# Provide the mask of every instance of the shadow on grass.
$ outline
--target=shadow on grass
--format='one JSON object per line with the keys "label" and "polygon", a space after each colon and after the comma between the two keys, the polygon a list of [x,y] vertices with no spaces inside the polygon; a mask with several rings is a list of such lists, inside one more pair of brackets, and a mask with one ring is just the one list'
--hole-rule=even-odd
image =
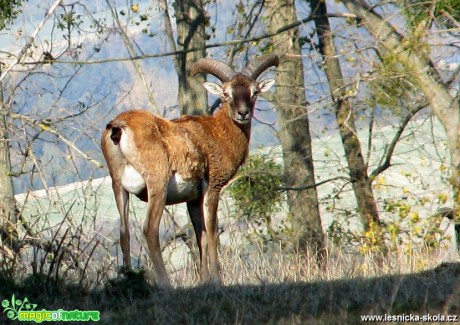
{"label": "shadow on grass", "polygon": [[[385,276],[374,278],[360,278],[308,283],[304,282],[256,285],[238,285],[217,287],[207,286],[161,290],[146,283],[142,275],[132,275],[112,280],[103,288],[84,290],[80,287],[71,285],[59,285],[48,282],[45,286],[43,279],[30,278],[18,283],[0,274],[0,301],[11,298],[13,294],[19,299],[26,298],[39,307],[35,310],[45,309],[50,310],[100,310],[101,318],[99,323],[106,324],[304,324],[360,323],[360,315],[407,314],[460,315],[460,263],[442,264],[434,269],[414,274]],[[0,315],[0,323],[8,321],[5,313]]]}

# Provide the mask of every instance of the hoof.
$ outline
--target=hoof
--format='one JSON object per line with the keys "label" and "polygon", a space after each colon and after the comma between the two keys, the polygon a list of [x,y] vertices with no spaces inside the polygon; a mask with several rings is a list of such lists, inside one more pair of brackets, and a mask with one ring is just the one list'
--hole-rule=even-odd
{"label": "hoof", "polygon": [[118,274],[121,275],[128,277],[136,277],[143,276],[145,272],[145,270],[141,269],[134,269],[130,267],[127,267],[123,266],[118,269]]}

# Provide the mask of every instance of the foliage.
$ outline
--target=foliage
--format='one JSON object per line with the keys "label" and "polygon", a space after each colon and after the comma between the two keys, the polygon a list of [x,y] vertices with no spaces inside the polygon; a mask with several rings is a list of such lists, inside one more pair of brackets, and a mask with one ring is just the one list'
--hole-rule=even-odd
{"label": "foliage", "polygon": [[407,18],[408,24],[412,30],[428,25],[430,21],[434,19],[439,25],[443,25],[449,28],[455,27],[455,22],[460,22],[460,0],[433,0],[429,1],[409,0],[400,0],[402,12]]}
{"label": "foliage", "polygon": [[0,0],[0,30],[1,30],[5,29],[10,22],[16,18],[20,13],[21,12],[20,7],[23,1],[21,0]]}
{"label": "foliage", "polygon": [[440,227],[442,216],[436,215],[422,218],[419,211],[422,206],[431,202],[422,198],[418,198],[417,201],[411,202],[406,198],[401,199],[388,199],[384,200],[383,208],[386,214],[385,220],[379,223],[371,222],[368,230],[354,230],[346,220],[336,218],[329,227],[328,235],[336,245],[349,246],[356,248],[358,252],[364,256],[368,254],[384,254],[402,252],[405,254],[410,254],[418,247],[423,247],[429,251],[439,247],[444,240],[450,240],[444,234]]}
{"label": "foliage", "polygon": [[230,193],[235,202],[235,208],[240,214],[250,218],[268,218],[272,214],[278,212],[283,198],[282,194],[279,190],[283,183],[282,178],[282,167],[272,158],[267,155],[251,155],[244,167],[240,170],[236,177],[236,181],[231,184]]}
{"label": "foliage", "polygon": [[374,108],[377,105],[385,107],[389,109],[394,113],[398,115],[400,114],[401,107],[405,107],[404,103],[408,101],[415,90],[415,87],[411,80],[413,72],[408,69],[407,65],[404,64],[397,60],[397,56],[390,53],[382,56],[382,61],[377,65],[375,73],[377,77],[369,82],[369,87],[371,91],[371,104]]}
{"label": "foliage", "polygon": [[281,205],[285,198],[282,191],[279,189],[283,186],[282,171],[282,166],[268,155],[260,154],[262,155],[251,155],[245,165],[238,173],[235,180],[229,188],[230,195],[234,201],[235,210],[236,214],[244,217],[256,226],[254,228],[257,239],[262,239],[263,245],[277,237],[286,231],[284,224],[274,229],[272,225],[272,216],[281,210]]}

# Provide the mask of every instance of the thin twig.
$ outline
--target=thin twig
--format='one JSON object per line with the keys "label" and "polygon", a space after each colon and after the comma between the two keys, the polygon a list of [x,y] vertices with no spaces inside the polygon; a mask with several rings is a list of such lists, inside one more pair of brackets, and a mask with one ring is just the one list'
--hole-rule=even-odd
{"label": "thin twig", "polygon": [[21,50],[16,56],[13,62],[9,65],[7,69],[4,70],[0,76],[0,81],[2,81],[9,72],[17,65],[28,50],[32,45],[35,39],[35,38],[39,32],[43,27],[45,23],[48,19],[53,13],[60,4],[62,0],[56,0],[55,2],[50,8],[45,16],[45,17],[38,25],[35,29],[33,33],[29,36],[27,41],[23,48]]}
{"label": "thin twig", "polygon": [[318,188],[317,187],[333,181],[340,180],[350,181],[350,179],[346,177],[342,176],[338,176],[320,182],[316,182],[313,184],[306,185],[294,187],[285,187],[287,186],[279,187],[275,188],[275,190],[282,191],[301,191],[314,188]]}
{"label": "thin twig", "polygon": [[[117,13],[111,5],[109,0],[105,0],[110,9],[113,17],[117,24],[119,32],[121,36],[131,58],[137,56],[133,46],[131,43],[130,39],[127,34],[120,21]],[[146,91],[150,103],[157,114],[160,115],[160,112],[150,89],[146,80],[145,75],[140,64],[137,60],[131,59],[136,71],[139,76]]]}
{"label": "thin twig", "polygon": [[416,106],[411,109],[401,122],[399,127],[388,148],[386,152],[382,158],[381,162],[377,168],[372,171],[370,175],[370,179],[373,179],[391,166],[391,159],[393,155],[396,146],[399,142],[399,140],[407,125],[414,115],[424,108],[428,106],[429,104],[427,100],[423,101]]}
{"label": "thin twig", "polygon": [[[82,157],[95,165],[99,168],[103,168],[105,166],[97,160],[88,156],[87,154],[82,151],[73,143],[69,140],[62,134],[52,125],[47,122],[37,120],[17,113],[13,113],[8,111],[5,113],[12,118],[21,120],[31,125],[40,127],[43,131],[47,132],[56,136],[69,147],[77,152]],[[0,110],[0,114],[1,112],[4,110]]]}
{"label": "thin twig", "polygon": [[[120,58],[105,59],[82,61],[55,60],[53,63],[73,64],[95,64],[136,60],[140,60],[150,58],[157,58],[177,55],[201,50],[205,49],[228,46],[243,43],[248,43],[269,38],[286,31],[297,27],[316,18],[318,16],[308,16],[308,17],[283,27],[273,32],[265,33],[261,35],[248,38],[208,44],[202,47],[179,50],[157,54],[136,55],[128,57]],[[326,15],[330,18],[351,18],[356,19],[358,15],[347,13],[329,13]],[[23,62],[24,65],[36,64],[42,62]]]}

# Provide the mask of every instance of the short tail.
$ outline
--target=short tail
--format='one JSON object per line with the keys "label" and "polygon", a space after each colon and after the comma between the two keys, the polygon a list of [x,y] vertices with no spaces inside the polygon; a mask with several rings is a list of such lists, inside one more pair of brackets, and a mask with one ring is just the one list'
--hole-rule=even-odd
{"label": "short tail", "polygon": [[115,119],[110,122],[106,125],[106,130],[111,130],[110,137],[114,144],[117,145],[119,144],[122,134],[122,129],[126,126],[126,122]]}

